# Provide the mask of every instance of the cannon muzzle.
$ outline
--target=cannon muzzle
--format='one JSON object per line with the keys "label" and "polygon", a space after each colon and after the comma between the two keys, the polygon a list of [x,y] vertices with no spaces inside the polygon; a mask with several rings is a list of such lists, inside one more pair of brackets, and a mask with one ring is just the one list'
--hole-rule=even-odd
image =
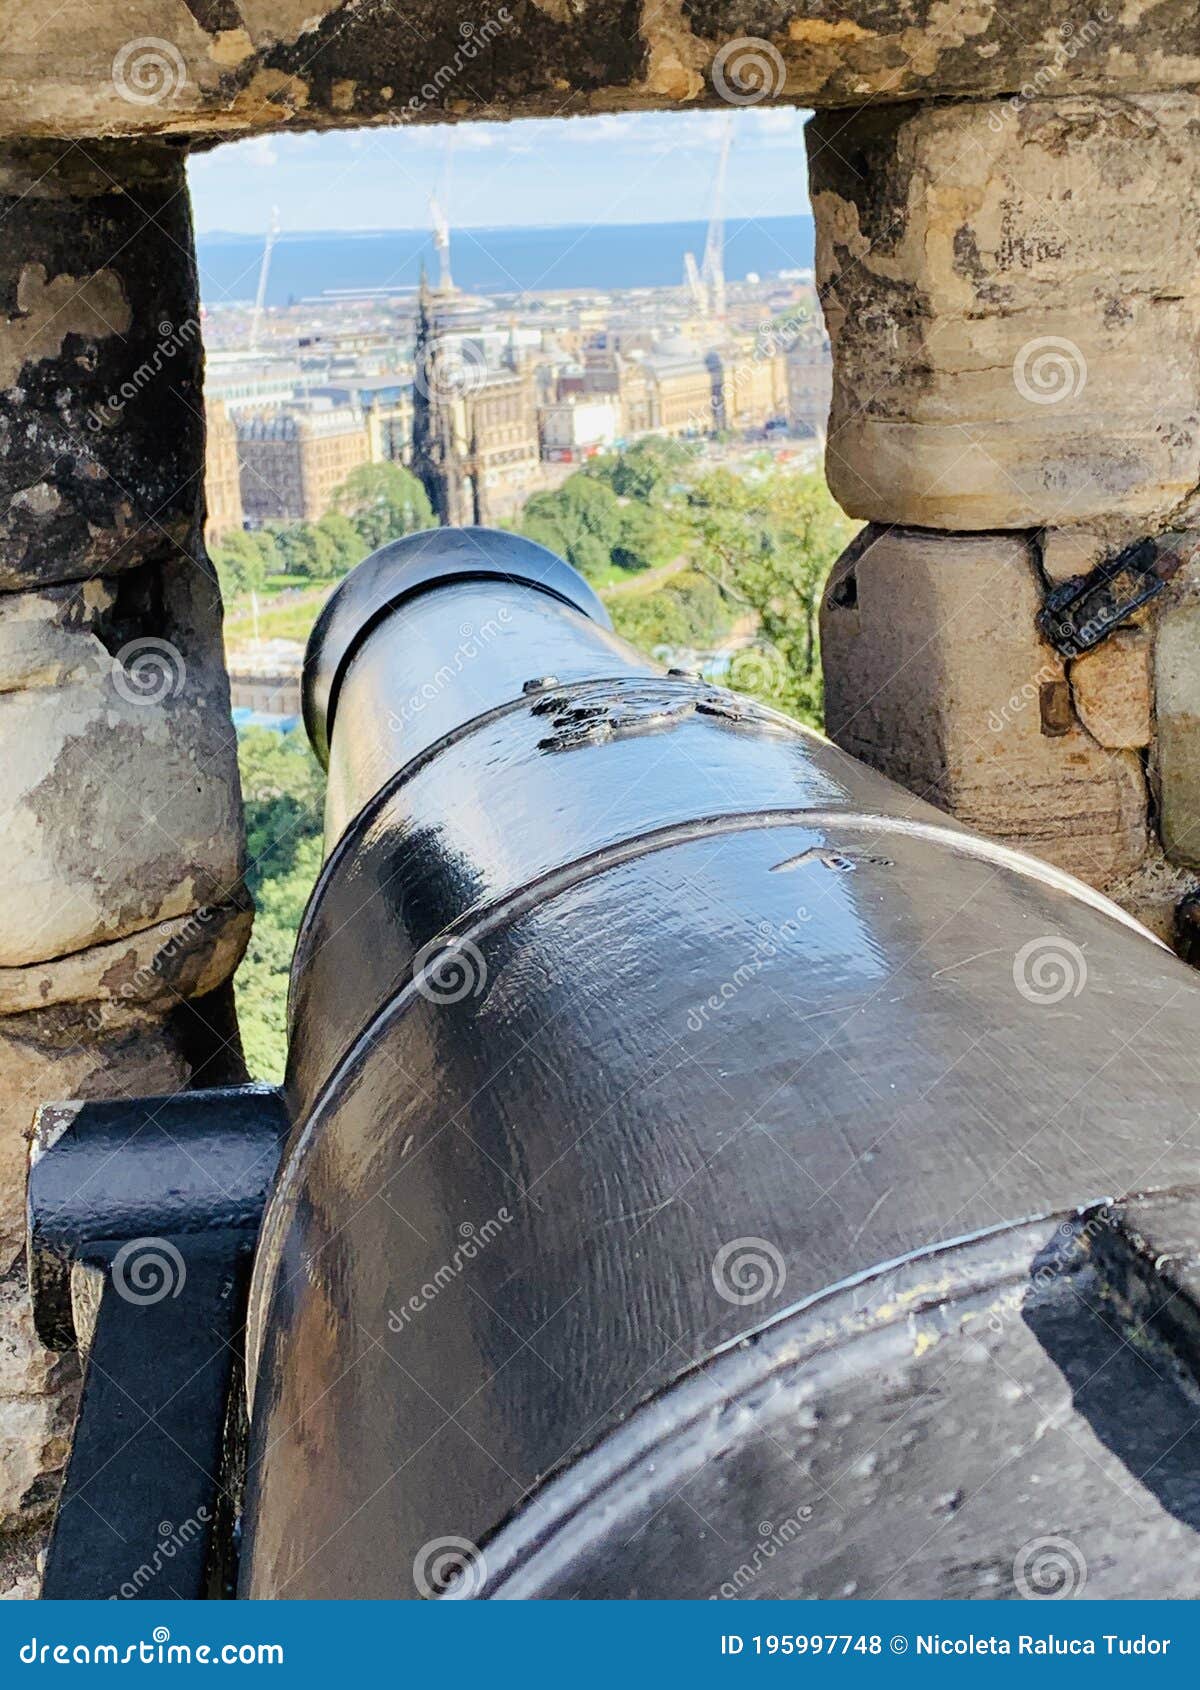
{"label": "cannon muzzle", "polygon": [[[284,1093],[262,1108],[258,1152],[277,1165],[256,1236],[250,1280],[221,1281],[245,1317],[245,1403],[218,1382],[206,1403],[223,1449],[207,1577],[234,1514],[244,1517],[236,1590],[245,1597],[1002,1596],[1043,1575],[1042,1539],[1091,1594],[1175,1594],[1191,1588],[1188,1558],[1164,1550],[1195,1531],[1196,1245],[1200,1230],[1196,976],[1114,906],[1066,874],[970,832],[774,711],[686,672],[661,669],[615,636],[594,591],[559,559],[517,536],[472,529],[423,533],[383,548],[342,583],[315,627],[305,664],[304,720],[328,775],[326,858],[295,946]],[[142,1310],[113,1292],[114,1243],[101,1226],[51,1228],[39,1192],[56,1153],[44,1138],[31,1181],[32,1250],[57,1326],[134,1333]],[[99,1594],[87,1509],[103,1505],[104,1475],[72,1466],[48,1576],[57,1594]],[[233,1224],[163,1222],[181,1259],[225,1236],[245,1259],[251,1178]]]}

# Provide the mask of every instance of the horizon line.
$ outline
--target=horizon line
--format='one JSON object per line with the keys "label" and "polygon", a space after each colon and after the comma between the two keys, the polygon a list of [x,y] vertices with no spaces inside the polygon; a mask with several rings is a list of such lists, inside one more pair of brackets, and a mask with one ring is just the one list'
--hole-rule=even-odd
{"label": "horizon line", "polygon": [[[462,222],[452,225],[451,236],[457,231],[498,233],[543,231],[552,229],[573,230],[599,228],[665,228],[689,226],[705,226],[709,220],[704,217],[671,219],[651,218],[616,221],[599,220],[576,222],[491,224]],[[354,225],[338,227],[283,228],[276,239],[281,243],[298,236],[385,235],[394,234],[421,235],[432,241],[434,231],[423,225]],[[725,223],[763,223],[801,218],[812,220],[811,208],[803,211],[765,214],[725,212]],[[241,240],[262,240],[265,232],[215,228],[196,229],[196,239],[220,237]]]}

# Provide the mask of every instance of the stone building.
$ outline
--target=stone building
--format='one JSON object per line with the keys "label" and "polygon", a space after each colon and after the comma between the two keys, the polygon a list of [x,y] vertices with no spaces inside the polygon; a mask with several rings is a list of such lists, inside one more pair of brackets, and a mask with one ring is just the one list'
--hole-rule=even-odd
{"label": "stone building", "polygon": [[473,519],[473,493],[467,482],[461,410],[457,402],[463,372],[452,364],[436,324],[433,297],[422,267],[418,298],[414,345],[414,383],[411,469],[426,490],[435,520],[442,525],[460,525]]}
{"label": "stone building", "polygon": [[[181,6],[162,0],[78,10],[55,0],[26,0],[0,64],[0,732],[5,748],[0,963],[0,1523],[25,1574],[66,1457],[76,1373],[35,1341],[24,1282],[22,1192],[31,1112],[42,1099],[167,1093],[242,1073],[229,981],[248,936],[241,810],[216,584],[204,551],[202,351],[196,336],[163,358],[161,325],[199,321],[185,169],[187,146],[277,130],[642,109],[779,101],[818,109],[808,131],[819,284],[835,364],[826,464],[835,495],[866,526],[833,575],[822,618],[829,728],[837,741],[967,822],[1076,872],[1168,935],[1200,868],[1200,583],[1191,536],[1200,519],[1200,29],[1193,4],[1148,0],[1095,9],[1081,0],[1012,0],[1012,5],[816,0],[799,7],[650,7],[586,0],[566,10],[513,0],[510,26],[436,99],[470,9],[325,0]],[[655,401],[645,368],[621,391],[634,433]],[[758,78],[748,86],[735,72],[750,29]],[[118,427],[106,408],[128,389]]]}
{"label": "stone building", "polygon": [[611,447],[621,432],[621,413],[618,399],[613,395],[572,395],[540,405],[538,413],[542,451],[546,457],[576,457],[595,449]]}
{"label": "stone building", "polygon": [[351,407],[361,410],[367,435],[370,462],[392,462],[408,464],[411,455],[413,416],[413,385],[411,379],[393,376],[361,378],[306,389],[313,399],[325,399],[337,407]]}
{"label": "stone building", "polygon": [[614,370],[620,404],[622,438],[629,440],[656,428],[656,388],[651,375],[640,358],[617,359]]}
{"label": "stone building", "polygon": [[208,400],[205,405],[206,445],[205,463],[206,541],[215,545],[228,534],[240,530],[243,522],[237,430],[224,405],[218,401]]}
{"label": "stone building", "polygon": [[674,437],[689,437],[708,433],[718,426],[724,403],[722,371],[719,359],[678,335],[666,339],[639,359],[648,384],[650,430]]}
{"label": "stone building", "polygon": [[536,406],[532,382],[527,372],[504,369],[489,372],[481,384],[467,388],[462,397],[462,436],[468,445],[466,471],[474,489],[474,520],[479,523],[493,522],[518,510],[534,483],[541,458]]}
{"label": "stone building", "polygon": [[512,348],[502,368],[489,367],[476,344],[453,338],[443,329],[434,297],[422,276],[417,315],[411,466],[425,488],[439,523],[488,523],[514,512],[536,477],[540,456],[532,371],[512,367],[518,362]]}
{"label": "stone building", "polygon": [[[675,334],[658,342],[650,352],[616,356],[611,367],[620,399],[625,439],[656,432],[673,437],[699,437],[725,430],[754,430],[787,413],[786,369],[782,355],[761,337],[719,338],[703,344]],[[599,368],[586,371],[591,382],[605,379]]]}
{"label": "stone building", "polygon": [[720,366],[720,410],[717,426],[734,431],[759,430],[774,419],[786,419],[788,412],[788,382],[786,360],[770,339],[758,335],[722,345],[716,353]]}
{"label": "stone building", "polygon": [[330,509],[333,494],[354,468],[370,461],[370,437],[361,411],[351,406],[297,405],[266,416],[249,416],[238,420],[237,431],[241,471],[241,496],[246,519],[254,528],[273,521],[316,521]]}
{"label": "stone building", "polygon": [[829,340],[823,335],[817,338],[798,341],[786,354],[787,392],[789,422],[796,431],[809,435],[824,437],[827,429],[833,386],[833,365]]}
{"label": "stone building", "polygon": [[1171,88],[1109,93],[1056,88],[1053,97],[887,108],[839,120],[836,156],[829,117],[809,125],[818,276],[835,362],[826,469],[838,502],[868,523],[832,579],[822,618],[828,729],[837,741],[982,831],[1032,851],[1108,892],[1167,939],[1200,865],[1200,767],[1194,723],[1200,719],[1200,659],[1191,638],[1200,574],[1193,559],[1200,464],[1200,301],[1194,255],[1200,232],[1197,96]]}

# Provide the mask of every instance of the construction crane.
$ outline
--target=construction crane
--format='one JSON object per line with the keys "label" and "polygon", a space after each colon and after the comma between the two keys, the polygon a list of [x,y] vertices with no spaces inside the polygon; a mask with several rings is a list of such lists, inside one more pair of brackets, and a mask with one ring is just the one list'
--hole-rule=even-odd
{"label": "construction crane", "polygon": [[724,197],[728,163],[733,137],[731,113],[724,121],[718,166],[714,188],[712,208],[701,275],[705,284],[711,316],[722,321],[726,313],[726,296],[724,266]]}
{"label": "construction crane", "polygon": [[438,260],[438,290],[442,293],[450,293],[454,291],[450,262],[450,233],[449,222],[436,197],[430,194],[429,203],[434,233],[434,245]]}
{"label": "construction crane", "polygon": [[723,209],[728,163],[733,137],[731,113],[726,118],[722,128],[721,145],[714,185],[711,213],[702,265],[698,265],[694,253],[687,252],[684,259],[685,285],[697,310],[706,317],[723,320],[726,312],[726,295],[723,254],[724,250],[724,218]]}
{"label": "construction crane", "polygon": [[270,222],[266,235],[250,332],[250,353],[256,353],[258,349],[272,254],[280,229],[279,209],[276,205],[272,210]]}
{"label": "construction crane", "polygon": [[703,315],[707,315],[709,308],[708,294],[693,252],[689,251],[684,256],[685,284],[695,309]]}

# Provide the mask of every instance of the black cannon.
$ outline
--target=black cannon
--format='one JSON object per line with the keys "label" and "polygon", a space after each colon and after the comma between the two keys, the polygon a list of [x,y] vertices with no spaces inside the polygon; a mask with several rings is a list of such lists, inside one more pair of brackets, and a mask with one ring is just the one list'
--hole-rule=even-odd
{"label": "black cannon", "polygon": [[773,711],[680,670],[662,671],[615,636],[595,594],[568,566],[528,541],[484,530],[436,531],[385,546],[340,585],[313,632],[304,672],[306,727],[328,773],[327,856],[295,947],[285,1087],[42,1109],[30,1177],[30,1273],[42,1335],[88,1352],[82,1409],[45,1578],[47,1595],[314,1597],[955,1596],[1194,1593],[1200,1507],[1198,1373],[1200,982],[1113,905],[1061,872],[970,833]]}

